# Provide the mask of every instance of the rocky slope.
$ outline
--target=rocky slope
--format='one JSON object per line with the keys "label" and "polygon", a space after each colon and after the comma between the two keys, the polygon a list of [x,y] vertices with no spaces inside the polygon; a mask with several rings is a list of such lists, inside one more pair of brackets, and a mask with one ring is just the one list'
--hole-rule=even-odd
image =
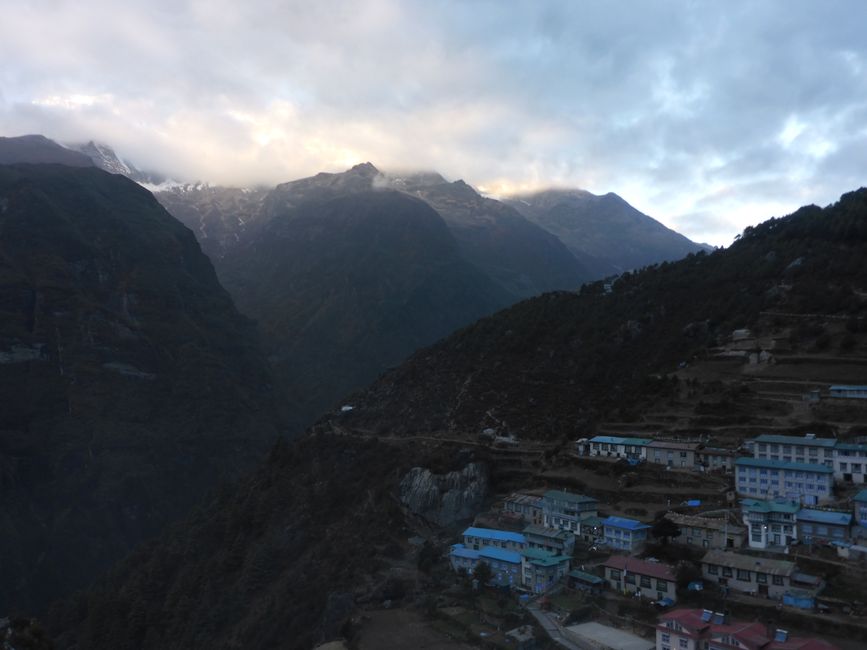
{"label": "rocky slope", "polygon": [[[593,418],[667,397],[678,382],[669,372],[679,361],[716,345],[735,328],[755,325],[769,309],[794,314],[821,314],[859,328],[867,316],[865,255],[867,251],[867,190],[858,190],[825,210],[812,206],[748,230],[732,248],[624,275],[608,293],[601,282],[588,286],[579,294],[547,294],[482,320],[416,355],[353,398],[354,410],[328,416],[296,443],[278,447],[264,466],[233,491],[226,492],[182,526],[120,565],[97,589],[56,609],[50,620],[64,647],[101,648],[309,647],[317,641],[351,634],[351,611],[366,604],[412,597],[416,584],[423,594],[425,575],[408,570],[403,541],[421,531],[431,537],[431,524],[490,486],[474,485],[475,477],[498,473],[502,451],[477,440],[481,427],[562,443],[592,426]],[[424,566],[424,549],[410,556],[411,566]]]}
{"label": "rocky slope", "polygon": [[595,195],[584,190],[550,190],[511,197],[506,202],[530,220],[557,236],[591,271],[594,279],[601,278],[665,261],[673,261],[707,248],[692,241],[637,210],[616,194]]}
{"label": "rocky slope", "polygon": [[[464,259],[441,217],[422,201],[394,191],[376,190],[316,200],[305,186],[304,199],[281,188],[267,198],[276,214],[249,243],[223,259],[223,276],[240,309],[256,319],[270,346],[272,364],[287,388],[287,395],[299,399],[301,412],[311,417],[332,406],[338,397],[372,380],[384,369],[401,361],[415,350],[509,303],[509,296]],[[316,196],[328,197],[330,192],[326,189]]]}
{"label": "rocky slope", "polygon": [[26,135],[15,137],[0,137],[0,165],[17,163],[30,164],[50,163],[81,167],[92,167],[93,163],[89,157],[79,152],[68,149],[41,135]]}
{"label": "rocky slope", "polygon": [[19,611],[35,613],[51,600],[89,583],[104,568],[186,511],[222,479],[252,466],[278,435],[270,373],[257,348],[254,326],[237,312],[191,232],[169,215],[148,192],[128,179],[92,168],[51,165],[0,166],[0,404],[0,584],[0,612]]}

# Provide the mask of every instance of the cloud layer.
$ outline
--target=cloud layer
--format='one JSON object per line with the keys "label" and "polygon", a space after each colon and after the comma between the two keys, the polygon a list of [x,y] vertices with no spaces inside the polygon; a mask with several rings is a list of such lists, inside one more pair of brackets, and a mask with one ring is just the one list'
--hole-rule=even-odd
{"label": "cloud layer", "polygon": [[429,168],[496,194],[551,185],[578,186],[596,192],[616,191],[642,210],[695,239],[724,245],[745,226],[811,202],[824,204],[865,183],[867,163],[867,5],[861,1],[674,2],[414,1],[156,0],[122,3],[106,0],[5,2],[0,32],[0,134],[39,132],[62,141],[101,140],[141,167],[159,169],[177,176],[234,184],[273,183],[369,160],[386,169]]}

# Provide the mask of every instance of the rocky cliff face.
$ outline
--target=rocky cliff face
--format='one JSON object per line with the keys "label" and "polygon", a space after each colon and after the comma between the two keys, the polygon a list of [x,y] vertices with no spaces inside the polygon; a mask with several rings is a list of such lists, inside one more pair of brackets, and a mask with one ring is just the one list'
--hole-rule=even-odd
{"label": "rocky cliff face", "polygon": [[488,488],[488,470],[482,463],[472,462],[459,471],[452,471],[445,474],[434,474],[428,468],[414,467],[400,481],[400,501],[413,512],[436,524],[443,526],[451,526],[474,517],[480,510]]}
{"label": "rocky cliff face", "polygon": [[90,582],[101,570],[193,505],[222,479],[254,465],[278,435],[270,373],[258,351],[253,324],[238,313],[192,234],[160,207],[151,194],[128,179],[96,169],[53,165],[0,166],[0,575],[0,611],[38,612],[50,601]]}

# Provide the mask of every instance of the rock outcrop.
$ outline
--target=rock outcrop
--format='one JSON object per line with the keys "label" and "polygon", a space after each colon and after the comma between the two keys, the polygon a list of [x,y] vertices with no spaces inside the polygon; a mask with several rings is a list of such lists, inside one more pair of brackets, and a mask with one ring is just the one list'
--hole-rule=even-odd
{"label": "rock outcrop", "polygon": [[485,464],[474,462],[465,466],[462,470],[449,472],[445,474],[434,474],[428,469],[414,466],[402,479],[400,485],[400,499],[412,512],[421,516],[433,523],[443,526],[451,526],[463,520],[472,518],[479,510],[488,488],[488,473]]}

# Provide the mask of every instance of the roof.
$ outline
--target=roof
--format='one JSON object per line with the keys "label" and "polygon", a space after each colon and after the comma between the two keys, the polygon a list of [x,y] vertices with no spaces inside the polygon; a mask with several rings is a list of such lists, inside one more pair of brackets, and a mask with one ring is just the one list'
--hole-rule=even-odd
{"label": "roof", "polygon": [[529,525],[524,528],[523,533],[526,536],[531,535],[564,541],[568,539],[572,534],[571,532],[564,530],[547,528],[543,526]]}
{"label": "roof", "polygon": [[743,509],[749,512],[754,512],[767,513],[774,512],[794,514],[800,510],[800,504],[796,501],[780,499],[767,500],[741,499],[742,510]]}
{"label": "roof", "polygon": [[675,577],[674,570],[668,565],[656,562],[652,562],[632,557],[621,555],[616,555],[611,557],[602,564],[603,567],[615,569],[623,571],[665,580],[674,581]]}
{"label": "roof", "polygon": [[517,552],[495,547],[485,546],[478,551],[479,557],[483,557],[489,559],[497,560],[515,564],[521,564],[521,554]]}
{"label": "roof", "polygon": [[852,521],[852,514],[843,512],[819,510],[807,509],[802,509],[798,514],[798,521],[802,520],[812,522],[843,526],[850,526]]}
{"label": "roof", "polygon": [[836,390],[842,390],[867,391],[867,385],[833,385],[828,388],[833,391]]}
{"label": "roof", "polygon": [[513,493],[503,501],[521,504],[525,504],[533,506],[537,505],[541,506],[541,503],[544,497],[520,493]]}
{"label": "roof", "polygon": [[733,449],[720,448],[714,447],[705,447],[699,452],[706,455],[716,455],[735,456],[737,453],[737,451]]}
{"label": "roof", "polygon": [[626,437],[610,436],[595,436],[588,442],[595,443],[621,444],[628,445],[644,446],[651,443],[652,439]]}
{"label": "roof", "polygon": [[603,578],[599,577],[599,576],[575,569],[572,569],[568,574],[569,576],[587,583],[594,584],[600,584],[604,582]]}
{"label": "roof", "polygon": [[544,498],[546,499],[567,501],[574,503],[591,503],[589,502],[597,503],[596,499],[584,495],[557,490],[550,490],[545,493]]}
{"label": "roof", "polygon": [[581,518],[580,517],[579,522],[582,527],[584,526],[597,527],[601,525],[603,521],[601,518],[594,516]]}
{"label": "roof", "polygon": [[609,516],[601,522],[603,526],[608,526],[632,530],[641,530],[648,529],[652,527],[639,521],[627,518],[613,516]]}
{"label": "roof", "polygon": [[[817,576],[815,576],[798,572],[794,572],[791,577],[793,581],[803,584],[814,586],[819,586],[823,580]],[[794,591],[799,591],[797,590],[791,590]]]}
{"label": "roof", "polygon": [[719,550],[709,550],[701,560],[701,564],[710,564],[774,575],[790,576],[796,569],[796,565],[792,562],[784,560],[768,559]]}
{"label": "roof", "polygon": [[861,443],[841,443],[837,443],[835,447],[836,450],[849,451],[867,451],[867,444]]}
{"label": "roof", "polygon": [[744,526],[729,521],[727,516],[716,518],[693,515],[687,515],[674,512],[669,512],[664,516],[668,519],[681,526],[710,529],[720,531],[729,531],[733,533],[739,532],[743,533],[746,530]]}
{"label": "roof", "polygon": [[520,554],[529,560],[531,564],[539,566],[554,566],[571,560],[571,557],[553,554],[540,549],[526,549]]}
{"label": "roof", "polygon": [[466,547],[462,544],[454,544],[451,548],[451,555],[456,557],[470,559],[474,560],[478,559],[479,555],[479,551],[474,550]]}
{"label": "roof", "polygon": [[809,438],[805,436],[789,436],[773,434],[763,434],[752,440],[755,442],[775,444],[804,445],[807,446],[834,447],[837,442],[837,438]]}
{"label": "roof", "polygon": [[657,448],[664,448],[682,450],[695,450],[699,447],[699,443],[655,440],[647,445],[648,447]]}
{"label": "roof", "polygon": [[860,491],[853,497],[853,501],[867,503],[867,488]]}
{"label": "roof", "polygon": [[463,536],[471,536],[500,541],[505,541],[522,544],[527,543],[523,534],[514,532],[483,528],[469,527],[463,531]]}
{"label": "roof", "polygon": [[781,461],[779,460],[742,457],[735,460],[735,466],[742,466],[777,469],[784,469],[817,473],[829,474],[833,474],[833,468],[824,465],[803,463]]}

